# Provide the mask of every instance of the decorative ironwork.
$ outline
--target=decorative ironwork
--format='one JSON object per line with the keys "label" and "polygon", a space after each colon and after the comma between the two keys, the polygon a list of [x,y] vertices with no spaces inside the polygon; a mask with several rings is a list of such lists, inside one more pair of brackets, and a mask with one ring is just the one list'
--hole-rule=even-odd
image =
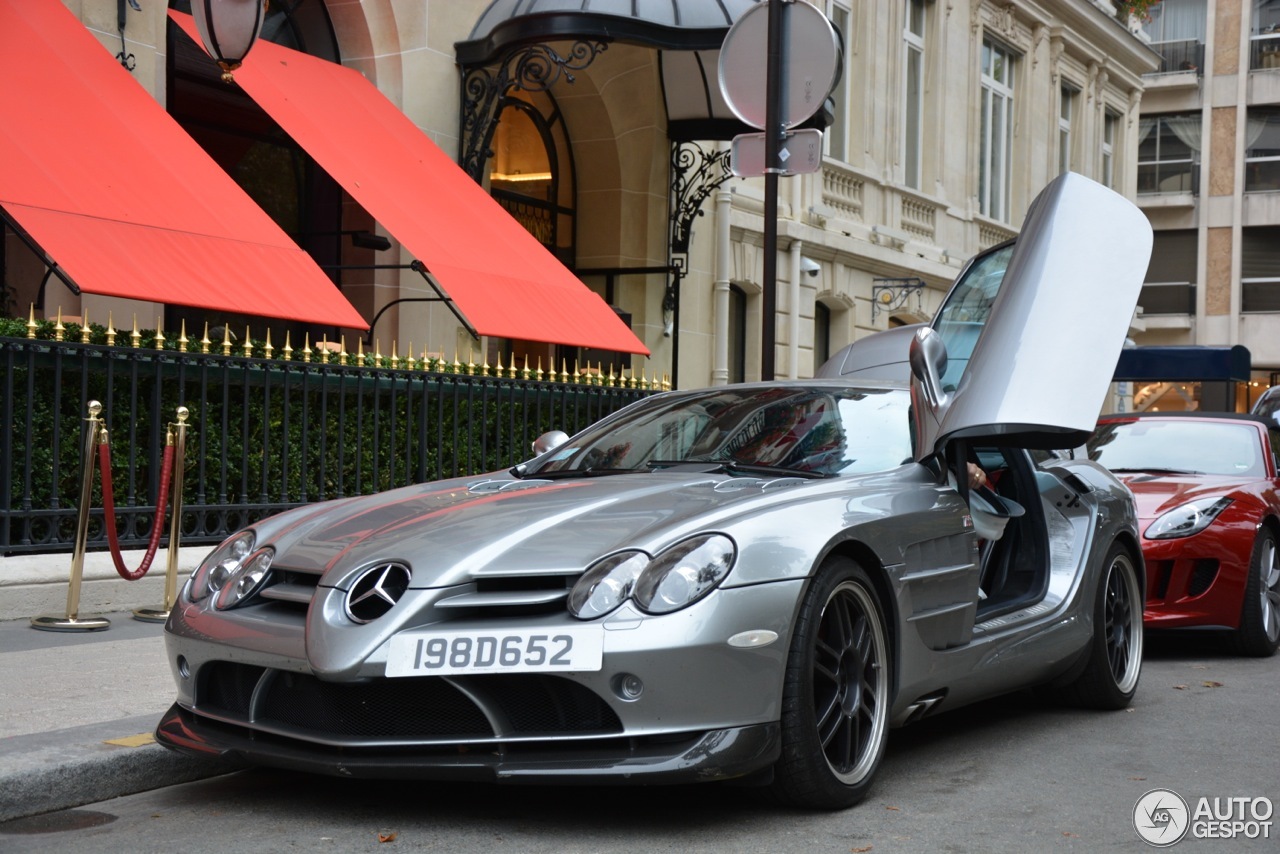
{"label": "decorative ironwork", "polygon": [[116,58],[126,70],[133,72],[136,66],[135,54],[127,52],[127,48],[124,35],[126,24],[126,9],[131,8],[135,11],[142,11],[138,0],[117,0],[117,17],[118,31],[121,42],[121,51],[116,54]]}
{"label": "decorative ironwork", "polygon": [[463,70],[462,101],[461,166],[478,183],[482,182],[484,164],[493,154],[490,148],[501,112],[510,93],[517,90],[535,92],[549,91],[561,78],[572,84],[575,80],[574,72],[585,70],[608,46],[607,42],[579,40],[574,43],[566,56],[562,56],[546,44],[529,45],[508,52],[495,67],[475,67]]}
{"label": "decorative ironwork", "polygon": [[501,206],[542,244],[550,248],[555,246],[554,220],[555,212],[550,204],[509,193],[501,193],[494,191],[493,195]]}
{"label": "decorative ironwork", "polygon": [[872,292],[872,317],[873,323],[879,311],[891,312],[902,307],[913,294],[916,298],[916,312],[922,311],[921,291],[926,287],[925,282],[916,276],[906,278],[881,278],[873,279]]}
{"label": "decorative ironwork", "polygon": [[679,285],[688,268],[687,258],[695,219],[704,214],[703,205],[707,198],[733,176],[730,167],[730,150],[710,151],[695,141],[672,142],[671,161],[670,260],[672,275],[668,282],[663,301],[664,322],[668,314],[673,317],[677,306]]}
{"label": "decorative ironwork", "polygon": [[672,145],[671,167],[672,171],[671,251],[673,255],[688,255],[694,219],[703,214],[702,205],[708,197],[733,176],[730,167],[730,150],[712,151],[695,142],[677,142]]}

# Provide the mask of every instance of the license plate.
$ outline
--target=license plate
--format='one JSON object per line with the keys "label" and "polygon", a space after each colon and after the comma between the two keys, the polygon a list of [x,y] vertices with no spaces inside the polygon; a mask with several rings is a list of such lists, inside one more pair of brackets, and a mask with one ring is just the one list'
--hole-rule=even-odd
{"label": "license plate", "polygon": [[597,625],[548,630],[404,632],[393,637],[390,642],[386,670],[387,677],[461,674],[575,671],[597,671],[602,668],[603,648],[603,629]]}

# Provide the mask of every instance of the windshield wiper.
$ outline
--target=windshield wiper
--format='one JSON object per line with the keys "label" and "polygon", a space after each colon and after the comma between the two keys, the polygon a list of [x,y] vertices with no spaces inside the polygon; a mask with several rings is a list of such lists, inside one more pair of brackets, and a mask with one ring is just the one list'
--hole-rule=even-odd
{"label": "windshield wiper", "polygon": [[569,469],[550,471],[539,471],[525,474],[527,476],[539,479],[565,479],[579,477],[593,477],[635,473],[642,470],[636,469],[602,468],[587,468],[581,469]]}
{"label": "windshield wiper", "polygon": [[738,473],[767,475],[781,477],[797,477],[811,479],[820,479],[828,477],[827,473],[764,464],[744,463],[732,460],[706,460],[693,458],[684,460],[649,460],[646,465],[651,469],[658,469],[697,466],[699,471],[720,471],[730,474]]}
{"label": "windshield wiper", "polygon": [[1159,474],[1188,475],[1202,475],[1204,472],[1192,470],[1173,468],[1147,467],[1134,468],[1121,467],[1117,468],[1108,468],[1112,473],[1134,473]]}

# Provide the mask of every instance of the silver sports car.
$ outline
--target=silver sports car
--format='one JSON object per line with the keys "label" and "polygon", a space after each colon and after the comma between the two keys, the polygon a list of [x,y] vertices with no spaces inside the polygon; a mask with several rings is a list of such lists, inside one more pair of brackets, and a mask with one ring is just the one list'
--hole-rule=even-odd
{"label": "silver sports car", "polygon": [[1042,685],[1086,706],[1113,710],[1128,704],[1140,679],[1144,572],[1131,494],[1103,468],[1065,450],[1081,446],[1096,422],[1145,272],[1152,237],[1144,216],[1122,197],[1075,174],[1051,183],[1034,203],[1019,240],[978,257],[960,275],[933,327],[916,330],[910,342],[911,383],[833,380],[763,383],[666,393],[638,402],[559,444],[548,436],[536,458],[511,470],[301,508],[253,525],[217,546],[188,580],[166,626],[167,653],[179,694],[156,734],[171,748],[339,775],[528,782],[678,782],[738,780],[771,786],[785,802],[826,809],[853,805],[868,792],[892,727],[1001,693]]}

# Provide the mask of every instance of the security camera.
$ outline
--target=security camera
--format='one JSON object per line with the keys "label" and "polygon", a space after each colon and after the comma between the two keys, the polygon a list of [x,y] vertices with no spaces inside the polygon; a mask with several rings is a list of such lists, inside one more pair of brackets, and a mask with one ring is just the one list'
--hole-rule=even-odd
{"label": "security camera", "polygon": [[800,261],[800,271],[811,277],[817,277],[821,270],[821,265],[817,262],[805,256],[801,256]]}

